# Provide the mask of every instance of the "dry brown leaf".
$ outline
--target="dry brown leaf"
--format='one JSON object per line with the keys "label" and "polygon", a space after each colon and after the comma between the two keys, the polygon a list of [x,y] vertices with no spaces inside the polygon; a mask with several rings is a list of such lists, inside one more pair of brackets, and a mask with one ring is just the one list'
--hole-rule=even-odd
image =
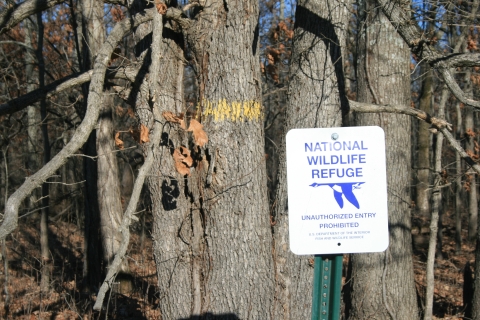
{"label": "dry brown leaf", "polygon": [[117,132],[115,135],[115,143],[116,147],[120,149],[121,150],[125,149],[124,148],[124,143],[120,138],[120,132]]}
{"label": "dry brown leaf", "polygon": [[141,124],[140,131],[140,143],[145,143],[150,141],[149,138],[149,130],[145,125]]}
{"label": "dry brown leaf", "polygon": [[159,14],[163,15],[167,12],[167,8],[166,4],[162,2],[157,0],[158,1],[155,1],[156,8]]}
{"label": "dry brown leaf", "polygon": [[189,127],[187,131],[191,131],[193,134],[195,142],[195,144],[201,147],[203,147],[207,142],[208,144],[208,136],[204,130],[203,129],[203,125],[193,118],[190,122],[190,123]]}
{"label": "dry brown leaf", "polygon": [[467,130],[465,134],[469,137],[475,137],[475,132],[470,128],[468,129]]}
{"label": "dry brown leaf", "polygon": [[115,6],[114,8],[113,6],[110,12],[114,21],[114,22],[118,22],[124,19],[125,17],[125,16],[122,10],[119,6]]}
{"label": "dry brown leaf", "polygon": [[162,115],[167,121],[175,123],[180,123],[183,117],[183,115],[177,116],[173,114],[173,113],[169,111],[166,111],[162,113]]}
{"label": "dry brown leaf", "polygon": [[115,107],[115,112],[118,116],[122,117],[124,114],[124,109],[119,105]]}
{"label": "dry brown leaf", "polygon": [[173,156],[175,163],[175,167],[178,172],[183,175],[190,175],[190,170],[188,166],[183,162],[185,158],[185,157],[181,152],[179,149],[175,149],[173,155]]}
{"label": "dry brown leaf", "polygon": [[267,53],[267,60],[269,64],[274,64],[274,60],[275,60],[273,56],[272,54],[271,56],[270,52],[268,55]]}
{"label": "dry brown leaf", "polygon": [[181,161],[189,167],[192,167],[193,165],[193,159],[191,156],[190,150],[189,150],[185,147],[184,146],[180,146],[179,151],[180,149],[180,152],[183,156],[184,157]]}
{"label": "dry brown leaf", "polygon": [[139,143],[140,143],[140,131],[138,129],[131,127],[130,126],[129,132],[134,140]]}
{"label": "dry brown leaf", "polygon": [[184,114],[182,113],[181,112],[178,116],[169,111],[165,111],[167,112],[163,112],[162,115],[168,122],[176,123],[180,125],[180,127],[186,130],[186,128],[184,120]]}
{"label": "dry brown leaf", "polygon": [[128,117],[135,118],[135,114],[132,108],[128,108],[127,110],[127,114],[130,116]]}

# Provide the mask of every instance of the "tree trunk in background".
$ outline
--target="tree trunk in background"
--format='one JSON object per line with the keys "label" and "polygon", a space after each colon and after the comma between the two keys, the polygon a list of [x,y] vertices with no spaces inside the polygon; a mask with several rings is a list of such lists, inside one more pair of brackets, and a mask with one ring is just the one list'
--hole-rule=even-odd
{"label": "tree trunk in background", "polygon": [[[28,126],[27,131],[28,135],[27,146],[27,151],[26,168],[31,175],[40,168],[39,149],[38,145],[40,142],[40,133],[39,129],[40,123],[40,113],[37,105],[31,105],[27,107]],[[36,89],[35,81],[34,68],[36,64],[35,57],[35,53],[32,51],[27,49],[25,53],[25,74],[27,82],[27,92],[30,92]],[[33,48],[33,38],[32,33],[34,26],[30,19],[25,19],[25,43],[28,47]],[[38,193],[35,189],[28,198],[27,207],[31,210],[38,206],[37,200],[38,198]]]}
{"label": "tree trunk in background", "polygon": [[[101,111],[96,132],[97,136],[97,165],[98,173],[97,188],[100,213],[100,226],[103,251],[103,257],[107,268],[113,260],[122,239],[122,235],[119,231],[122,219],[122,207],[118,171],[117,157],[115,151],[113,121],[112,122],[113,95],[109,95],[105,93],[103,98],[104,104]],[[131,282],[128,276],[128,259],[124,259],[121,272],[117,277],[120,284],[120,292],[125,294],[131,291]]]}
{"label": "tree trunk in background", "polygon": [[[467,170],[466,177],[468,197],[468,240],[473,243],[477,237],[478,209],[477,190],[476,175],[471,168]],[[465,130],[464,134],[465,142],[465,150],[471,157],[475,159],[475,154],[476,154],[474,141],[476,136],[474,124],[474,111],[472,107],[467,106],[464,108],[465,112],[465,117],[464,122]],[[473,88],[471,81],[471,69],[465,67],[463,79],[464,83],[463,90],[466,96],[472,99],[474,98]],[[458,39],[462,42],[460,51],[464,53],[470,53],[470,49],[468,49],[467,39]]]}
{"label": "tree trunk in background", "polygon": [[[49,183],[43,183],[41,188],[42,192],[42,205],[40,225],[41,264],[42,262],[41,275],[41,283],[40,285],[42,293],[46,293],[49,291],[50,277],[52,270],[52,260],[50,255],[48,235],[48,221],[50,198]],[[44,27],[41,13],[37,13],[37,45],[36,56],[38,64],[38,70],[39,88],[42,89],[45,85],[45,66],[43,56]],[[51,156],[50,144],[49,140],[47,118],[46,102],[43,98],[40,102],[41,127],[43,142],[43,165],[47,164],[50,160]]]}
{"label": "tree trunk in background", "polygon": [[[342,113],[348,112],[348,102],[345,95],[341,48],[345,47],[345,38],[347,31],[348,17],[348,3],[337,1],[313,1],[303,0],[297,2],[292,56],[290,67],[290,79],[286,112],[285,133],[289,130],[295,128],[307,128],[340,127],[342,123]],[[288,235],[288,216],[285,145],[284,137],[280,151],[279,180],[276,196],[274,236],[274,250],[276,285],[275,296],[276,300],[273,319],[309,319],[311,314],[312,289],[313,277],[313,264],[310,256],[296,256],[290,250]]]}
{"label": "tree trunk in background", "polygon": [[[426,226],[430,215],[430,191],[428,190],[430,187],[430,159],[429,155],[430,145],[430,125],[424,121],[420,121],[418,127],[418,159],[415,166],[417,169],[417,175],[416,196],[415,207],[421,222],[418,227]],[[431,114],[433,94],[433,85],[432,72],[429,66],[425,64],[425,67],[422,69],[424,76],[422,83],[422,91],[419,103],[419,109],[429,114]]]}
{"label": "tree trunk in background", "polygon": [[[468,238],[471,242],[475,241],[477,234],[478,206],[477,191],[476,174],[471,168],[466,172],[466,177],[469,188],[468,189],[468,205],[469,211],[468,234]],[[475,136],[476,136],[474,124],[474,110],[470,107],[465,107],[465,135],[466,141],[464,150],[474,158],[476,153],[475,148]],[[466,72],[465,79],[470,79],[471,72]],[[471,85],[466,84],[466,87],[470,87],[469,93],[472,93]],[[467,89],[463,89],[467,92]]]}
{"label": "tree trunk in background", "polygon": [[[356,125],[379,125],[385,130],[386,144],[390,244],[388,249],[381,253],[355,254],[350,255],[351,266],[350,289],[347,309],[348,319],[388,319],[407,320],[418,319],[419,315],[417,307],[412,258],[411,223],[410,207],[411,125],[409,116],[390,114],[378,114],[366,115],[358,114],[356,118]],[[387,19],[372,1],[361,2],[360,11],[365,28],[360,29],[358,71],[358,101],[370,103],[410,106],[410,53],[408,48]],[[409,4],[405,3],[407,10]]]}
{"label": "tree trunk in background", "polygon": [[[462,214],[463,210],[462,191],[463,193],[462,178],[463,174],[462,167],[462,161],[459,153],[454,154],[456,158],[455,163],[456,172],[455,181],[455,234],[456,252],[460,252],[462,244]],[[456,104],[457,121],[456,126],[456,131],[455,135],[456,139],[460,141],[462,138],[462,116],[460,104],[458,101]]]}
{"label": "tree trunk in background", "polygon": [[[209,320],[213,315],[227,319],[270,319],[273,302],[272,247],[266,183],[263,124],[262,118],[258,42],[258,3],[253,0],[240,1],[216,0],[207,2],[196,18],[196,22],[187,30],[189,43],[197,63],[200,86],[200,99],[197,120],[201,120],[210,142],[202,148],[193,145],[196,138],[181,132],[177,125],[166,123],[159,152],[165,167],[161,175],[152,177],[149,182],[155,219],[154,238],[154,249],[162,298],[160,304],[163,319],[174,319],[204,315]],[[188,179],[173,170],[172,151],[182,145],[190,150],[195,161]],[[178,75],[173,64],[178,65],[178,61],[162,61],[160,78]],[[178,104],[170,101],[161,108],[176,113]],[[156,98],[166,100],[179,95],[164,96],[157,91]],[[165,90],[165,95],[172,91],[181,89],[177,87]],[[195,114],[185,113],[188,121]]]}
{"label": "tree trunk in background", "polygon": [[[121,241],[121,236],[119,229],[122,217],[122,209],[118,173],[118,167],[115,153],[112,114],[113,100],[104,93],[103,102],[103,108],[100,115],[96,132],[97,176],[97,193],[100,217],[100,229],[103,252],[103,260],[107,268],[112,261]],[[88,23],[86,39],[89,52],[89,59],[92,64],[94,61],[98,50],[105,40],[105,29],[103,21],[103,3],[96,0],[84,0],[83,5],[83,16]],[[127,280],[124,288],[123,277],[121,280],[121,292],[125,293],[129,291],[129,285]],[[123,274],[128,272],[128,263],[126,259],[122,269]]]}
{"label": "tree trunk in background", "polygon": [[[102,276],[101,268],[102,264],[103,252],[101,244],[100,219],[100,213],[97,188],[98,175],[97,162],[90,158],[84,157],[85,193],[85,233],[84,248],[85,252],[84,269],[85,289],[91,288],[98,285],[101,280]],[[80,22],[78,34],[81,55],[78,59],[82,71],[87,71],[92,67],[97,50],[104,40],[103,12],[103,3],[93,0],[80,0]],[[93,130],[84,146],[84,152],[87,156],[93,157],[97,156],[96,147],[96,130]],[[86,110],[86,104],[88,96],[88,83],[81,86],[84,97],[84,107]]]}
{"label": "tree trunk in background", "polygon": [[[437,249],[437,237],[439,229],[439,224],[441,208],[442,188],[443,183],[442,170],[442,152],[444,136],[440,133],[436,135],[434,166],[435,177],[433,186],[432,197],[432,207],[430,227],[430,235],[426,271],[426,281],[427,285],[426,290],[424,320],[431,320],[433,313],[434,292],[435,284],[434,273],[436,249]],[[440,119],[445,119],[445,107],[450,94],[448,89],[445,84],[443,87],[438,109],[437,117]]]}

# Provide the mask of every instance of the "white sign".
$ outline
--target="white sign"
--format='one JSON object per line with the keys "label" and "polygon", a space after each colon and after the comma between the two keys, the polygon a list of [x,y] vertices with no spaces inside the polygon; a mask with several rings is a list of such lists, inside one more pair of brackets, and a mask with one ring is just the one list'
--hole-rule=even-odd
{"label": "white sign", "polygon": [[385,148],[385,136],[382,127],[365,127],[319,128],[313,129],[293,129],[288,132],[286,138],[290,249],[297,255],[316,254],[380,252],[387,249],[389,243]]}

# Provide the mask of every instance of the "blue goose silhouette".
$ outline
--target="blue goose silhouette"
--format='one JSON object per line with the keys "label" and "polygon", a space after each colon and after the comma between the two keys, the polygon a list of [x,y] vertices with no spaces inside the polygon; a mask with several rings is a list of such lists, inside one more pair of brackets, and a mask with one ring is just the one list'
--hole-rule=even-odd
{"label": "blue goose silhouette", "polygon": [[334,197],[340,208],[343,208],[344,202],[342,195],[353,205],[358,209],[361,207],[353,192],[353,190],[360,188],[360,185],[366,182],[354,182],[352,183],[314,183],[309,186],[313,187],[317,187],[326,185],[332,188],[334,192]]}

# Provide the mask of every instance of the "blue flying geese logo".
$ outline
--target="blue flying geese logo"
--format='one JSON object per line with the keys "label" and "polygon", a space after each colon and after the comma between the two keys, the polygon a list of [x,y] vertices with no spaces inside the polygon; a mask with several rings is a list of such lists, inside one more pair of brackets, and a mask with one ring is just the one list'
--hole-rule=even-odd
{"label": "blue flying geese logo", "polygon": [[311,187],[328,186],[333,189],[333,195],[340,208],[343,208],[344,204],[343,196],[352,204],[358,209],[360,208],[359,203],[353,192],[356,189],[360,189],[360,186],[366,182],[355,182],[353,183],[314,183],[310,185]]}

